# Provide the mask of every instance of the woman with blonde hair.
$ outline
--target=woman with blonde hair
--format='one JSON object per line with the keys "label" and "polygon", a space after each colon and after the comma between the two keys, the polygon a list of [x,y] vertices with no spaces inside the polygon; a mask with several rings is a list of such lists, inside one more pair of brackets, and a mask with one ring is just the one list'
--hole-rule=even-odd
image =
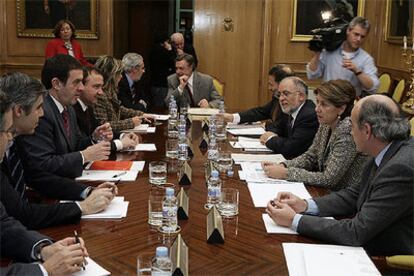
{"label": "woman with blonde hair", "polygon": [[104,84],[103,88],[104,94],[98,97],[98,102],[96,105],[94,110],[96,119],[101,123],[109,122],[111,125],[113,130],[117,132],[124,130],[133,128],[141,123],[141,118],[151,118],[152,116],[145,114],[141,111],[139,111],[122,106],[117,98],[118,84],[122,76],[123,67],[121,61],[110,56],[101,56],[95,64],[95,67],[99,69],[104,78]]}
{"label": "woman with blonde hair", "polygon": [[356,95],[355,89],[348,81],[342,80],[331,80],[323,84],[314,91],[316,98],[317,104],[315,109],[320,126],[311,146],[305,153],[293,159],[277,164],[266,162],[262,164],[265,172],[269,177],[291,181],[302,182],[309,185],[326,187],[332,190],[337,190],[358,183],[362,170],[362,164],[366,158],[357,152],[351,133],[351,126],[350,115]]}

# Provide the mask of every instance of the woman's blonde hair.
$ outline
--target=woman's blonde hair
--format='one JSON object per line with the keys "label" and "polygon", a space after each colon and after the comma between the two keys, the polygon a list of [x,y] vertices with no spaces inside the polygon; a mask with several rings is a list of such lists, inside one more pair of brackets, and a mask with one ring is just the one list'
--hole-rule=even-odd
{"label": "woman's blonde hair", "polygon": [[105,55],[106,56],[101,56],[96,62],[94,67],[96,67],[102,74],[104,78],[104,84],[103,89],[108,93],[116,93],[117,91],[117,81],[120,77],[123,71],[123,66],[121,61],[113,57]]}

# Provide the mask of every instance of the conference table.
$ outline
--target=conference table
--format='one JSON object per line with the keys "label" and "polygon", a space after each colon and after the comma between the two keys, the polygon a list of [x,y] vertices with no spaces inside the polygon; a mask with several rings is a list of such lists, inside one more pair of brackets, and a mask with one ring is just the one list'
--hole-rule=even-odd
{"label": "conference table", "polygon": [[[267,234],[262,218],[264,208],[255,208],[245,181],[240,181],[237,172],[239,166],[234,166],[234,176],[223,178],[223,187],[236,188],[240,191],[238,216],[230,219],[223,219],[223,225],[226,241],[222,244],[213,244],[207,243],[207,216],[208,212],[204,207],[207,196],[207,191],[205,177],[205,165],[207,158],[207,153],[199,148],[203,133],[201,122],[195,121],[189,130],[194,156],[189,163],[192,169],[192,184],[183,186],[189,196],[189,220],[179,220],[181,235],[189,249],[189,275],[289,275],[281,243],[288,242],[311,243],[320,243],[319,241],[298,235]],[[163,244],[168,246],[172,243],[174,236],[162,234],[148,224],[148,199],[151,186],[149,182],[148,167],[149,162],[163,160],[168,161],[168,182],[174,183],[177,193],[180,188],[177,176],[177,160],[170,160],[165,157],[165,143],[167,135],[167,129],[165,121],[162,125],[158,125],[155,134],[142,134],[142,142],[147,143],[155,143],[157,152],[140,152],[131,156],[124,153],[123,158],[139,160],[145,160],[144,170],[138,174],[136,181],[118,183],[119,195],[124,196],[126,201],[130,201],[127,217],[119,220],[81,220],[80,224],[54,227],[41,230],[42,233],[50,236],[56,240],[69,236],[73,236],[74,230],[84,239],[91,258],[114,275],[135,275],[137,267],[137,255],[144,253],[155,253],[155,248]],[[312,196],[322,195],[327,193],[324,189],[308,186],[308,190]],[[228,141],[220,143],[220,150],[240,151],[231,148]],[[382,267],[382,261],[376,261]],[[231,135],[228,140],[235,139]]]}

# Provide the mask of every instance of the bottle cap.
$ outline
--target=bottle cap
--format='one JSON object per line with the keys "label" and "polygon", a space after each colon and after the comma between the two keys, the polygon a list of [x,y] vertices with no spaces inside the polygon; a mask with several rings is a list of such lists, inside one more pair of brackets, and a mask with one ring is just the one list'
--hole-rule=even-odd
{"label": "bottle cap", "polygon": [[228,170],[227,173],[228,178],[229,177],[233,177],[234,173],[233,170]]}
{"label": "bottle cap", "polygon": [[168,255],[168,248],[164,246],[160,246],[156,248],[156,257],[167,257]]}
{"label": "bottle cap", "polygon": [[174,189],[172,188],[166,188],[166,196],[174,196]]}
{"label": "bottle cap", "polygon": [[217,178],[219,174],[218,175],[218,171],[214,170],[211,172],[211,176]]}

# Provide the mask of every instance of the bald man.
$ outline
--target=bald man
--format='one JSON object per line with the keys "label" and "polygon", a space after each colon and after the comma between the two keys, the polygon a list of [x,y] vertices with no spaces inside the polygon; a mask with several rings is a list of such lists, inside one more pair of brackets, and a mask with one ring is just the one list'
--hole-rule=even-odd
{"label": "bald man", "polygon": [[[329,243],[353,246],[363,246],[370,255],[388,255],[414,254],[414,165],[414,139],[409,137],[410,126],[407,120],[402,117],[399,107],[392,99],[381,95],[372,95],[360,100],[355,106],[351,114],[352,126],[352,134],[358,151],[365,153],[372,157],[365,165],[363,174],[359,184],[330,194],[323,197],[304,200],[295,195],[285,192],[279,193],[276,198],[267,205],[267,212],[277,224],[290,227],[300,234],[321,240]],[[320,218],[329,216],[347,217],[347,219],[335,220]]]}
{"label": "bald man", "polygon": [[183,34],[179,33],[173,33],[171,36],[171,44],[175,53],[177,57],[185,53],[193,56],[194,60],[195,68],[197,67],[198,63],[198,59],[194,48],[190,43],[186,43]]}

